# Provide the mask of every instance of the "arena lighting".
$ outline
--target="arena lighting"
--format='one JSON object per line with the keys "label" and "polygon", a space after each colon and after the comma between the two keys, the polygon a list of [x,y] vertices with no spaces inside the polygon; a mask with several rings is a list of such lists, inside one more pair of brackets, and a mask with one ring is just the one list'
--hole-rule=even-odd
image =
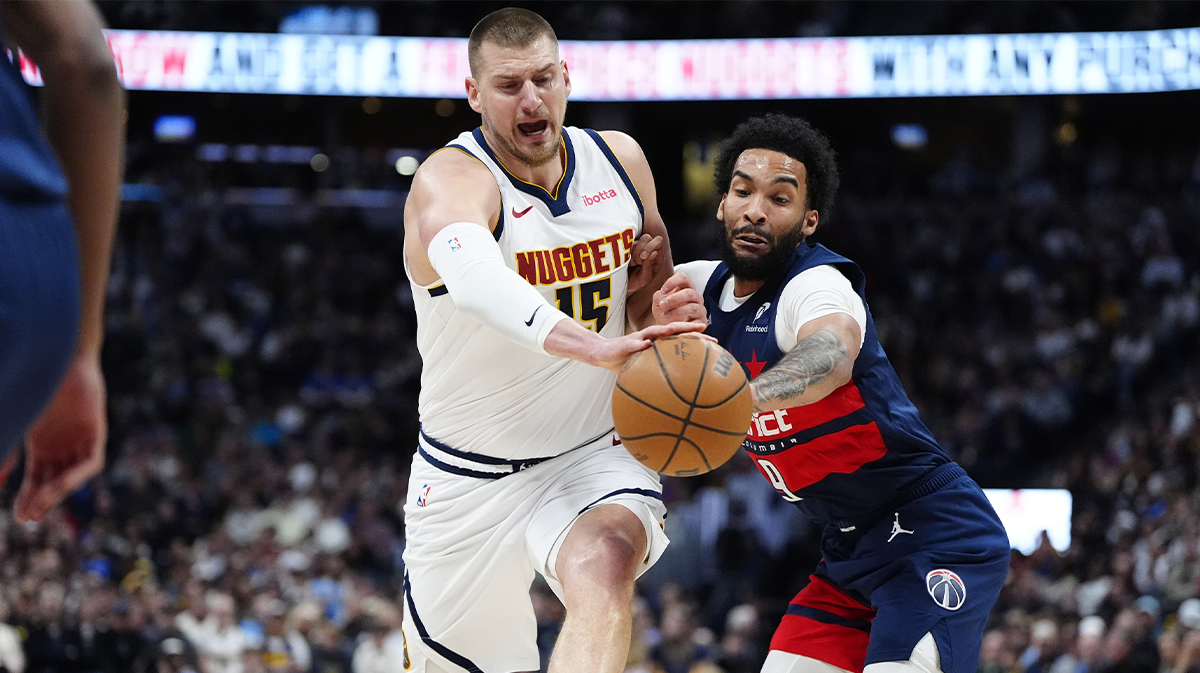
{"label": "arena lighting", "polygon": [[892,127],[891,135],[893,142],[899,147],[906,149],[920,149],[926,145],[928,138],[928,134],[924,126],[919,124],[899,124]]}
{"label": "arena lighting", "polygon": [[984,489],[985,494],[998,514],[1008,534],[1011,547],[1027,555],[1031,554],[1037,547],[1044,532],[1054,550],[1064,554],[1069,549],[1071,540],[1072,497],[1070,491],[1063,489]]}
{"label": "arena lighting", "polygon": [[165,143],[176,143],[187,142],[194,137],[196,130],[196,122],[193,117],[185,115],[164,115],[157,118],[154,124],[154,134],[157,141]]}
{"label": "arena lighting", "polygon": [[416,157],[410,156],[402,156],[395,163],[395,168],[398,174],[405,176],[409,176],[414,175],[421,162]]}
{"label": "arena lighting", "polygon": [[[574,101],[614,101],[912,97],[1108,93],[1135,93],[1200,89],[1200,27],[1168,30],[1074,33],[659,41],[562,41],[560,51],[571,67]],[[111,30],[106,33],[125,87],[136,90],[410,97],[462,99],[468,68],[465,39],[432,38]],[[23,74],[30,83],[41,84],[35,64],[19,54]]]}

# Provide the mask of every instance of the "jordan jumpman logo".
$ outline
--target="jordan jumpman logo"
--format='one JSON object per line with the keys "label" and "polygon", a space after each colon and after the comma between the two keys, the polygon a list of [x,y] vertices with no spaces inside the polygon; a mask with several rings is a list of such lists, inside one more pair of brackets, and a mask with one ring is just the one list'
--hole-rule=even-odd
{"label": "jordan jumpman logo", "polygon": [[895,519],[890,537],[887,541],[890,543],[897,535],[902,533],[909,534],[914,534],[914,530],[903,529],[899,522],[899,515],[897,511],[895,514]]}

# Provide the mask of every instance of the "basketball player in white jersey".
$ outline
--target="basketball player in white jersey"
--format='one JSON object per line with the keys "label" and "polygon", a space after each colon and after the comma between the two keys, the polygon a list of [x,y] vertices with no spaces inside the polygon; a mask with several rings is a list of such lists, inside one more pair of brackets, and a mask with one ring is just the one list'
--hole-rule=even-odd
{"label": "basketball player in white jersey", "polygon": [[551,27],[534,12],[509,8],[487,15],[473,30],[468,45],[472,75],[466,81],[469,104],[482,115],[482,125],[432,155],[415,176],[405,212],[405,259],[418,313],[418,345],[423,358],[419,450],[413,461],[406,504],[405,671],[537,671],[536,625],[528,590],[536,572],[542,574],[568,610],[549,668],[557,673],[622,671],[630,641],[631,597],[635,578],[658,558],[667,543],[661,527],[664,511],[658,477],[627,454],[613,430],[610,399],[615,376],[630,355],[649,346],[651,339],[706,327],[698,292],[668,307],[671,324],[654,326],[650,301],[672,269],[650,170],[638,145],[625,134],[563,127],[570,77]]}

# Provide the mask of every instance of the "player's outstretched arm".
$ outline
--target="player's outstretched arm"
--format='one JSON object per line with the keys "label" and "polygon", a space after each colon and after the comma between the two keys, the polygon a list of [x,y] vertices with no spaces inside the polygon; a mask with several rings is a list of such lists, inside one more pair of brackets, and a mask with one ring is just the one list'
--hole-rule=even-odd
{"label": "player's outstretched arm", "polygon": [[797,331],[797,345],[775,364],[753,380],[751,386],[756,413],[811,404],[818,401],[849,381],[852,375],[854,362],[861,348],[860,327],[851,315],[843,313],[834,313],[807,322]]}
{"label": "player's outstretched arm", "polygon": [[455,150],[446,150],[433,155],[416,173],[405,210],[406,250],[413,279],[424,285],[442,281],[458,309],[497,331],[506,338],[535,352],[545,353],[543,345],[549,333],[558,323],[569,319],[508,266],[490,230],[499,217],[500,196],[493,177],[479,161]]}
{"label": "player's outstretched arm", "polygon": [[676,322],[664,325],[653,325],[629,334],[612,338],[601,337],[570,319],[557,324],[545,341],[546,352],[552,355],[571,358],[618,373],[623,369],[630,355],[649,348],[652,340],[677,334],[704,331],[706,324],[698,322]]}
{"label": "player's outstretched arm", "polygon": [[68,184],[67,205],[75,229],[80,260],[82,310],[75,354],[53,397],[28,434],[25,474],[14,506],[17,520],[39,519],[103,467],[106,436],[105,388],[99,361],[103,335],[103,309],[118,210],[124,149],[124,92],[118,79],[113,59],[102,32],[104,25],[96,7],[84,0],[64,0],[57,2],[0,2],[0,19],[12,41],[40,66],[44,82],[42,96],[44,131],[62,166]]}

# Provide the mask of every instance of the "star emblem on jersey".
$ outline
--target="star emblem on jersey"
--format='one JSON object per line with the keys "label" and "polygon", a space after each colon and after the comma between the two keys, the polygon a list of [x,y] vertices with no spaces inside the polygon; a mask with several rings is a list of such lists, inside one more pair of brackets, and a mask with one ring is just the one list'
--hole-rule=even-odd
{"label": "star emblem on jersey", "polygon": [[887,541],[890,543],[898,534],[914,534],[914,530],[908,530],[901,527],[899,520],[899,515],[897,511],[895,514],[895,519],[890,536]]}
{"label": "star emblem on jersey", "polygon": [[514,206],[511,211],[513,218],[521,218],[533,208],[532,204],[523,210],[518,212]]}
{"label": "star emblem on jersey", "polygon": [[752,350],[752,358],[750,362],[741,362],[749,371],[750,379],[753,379],[760,375],[767,363],[758,361],[756,356],[756,352]]}
{"label": "star emblem on jersey", "polygon": [[947,569],[936,569],[929,572],[926,577],[927,590],[933,599],[940,607],[952,611],[958,610],[965,602],[966,592],[965,585],[957,574]]}

